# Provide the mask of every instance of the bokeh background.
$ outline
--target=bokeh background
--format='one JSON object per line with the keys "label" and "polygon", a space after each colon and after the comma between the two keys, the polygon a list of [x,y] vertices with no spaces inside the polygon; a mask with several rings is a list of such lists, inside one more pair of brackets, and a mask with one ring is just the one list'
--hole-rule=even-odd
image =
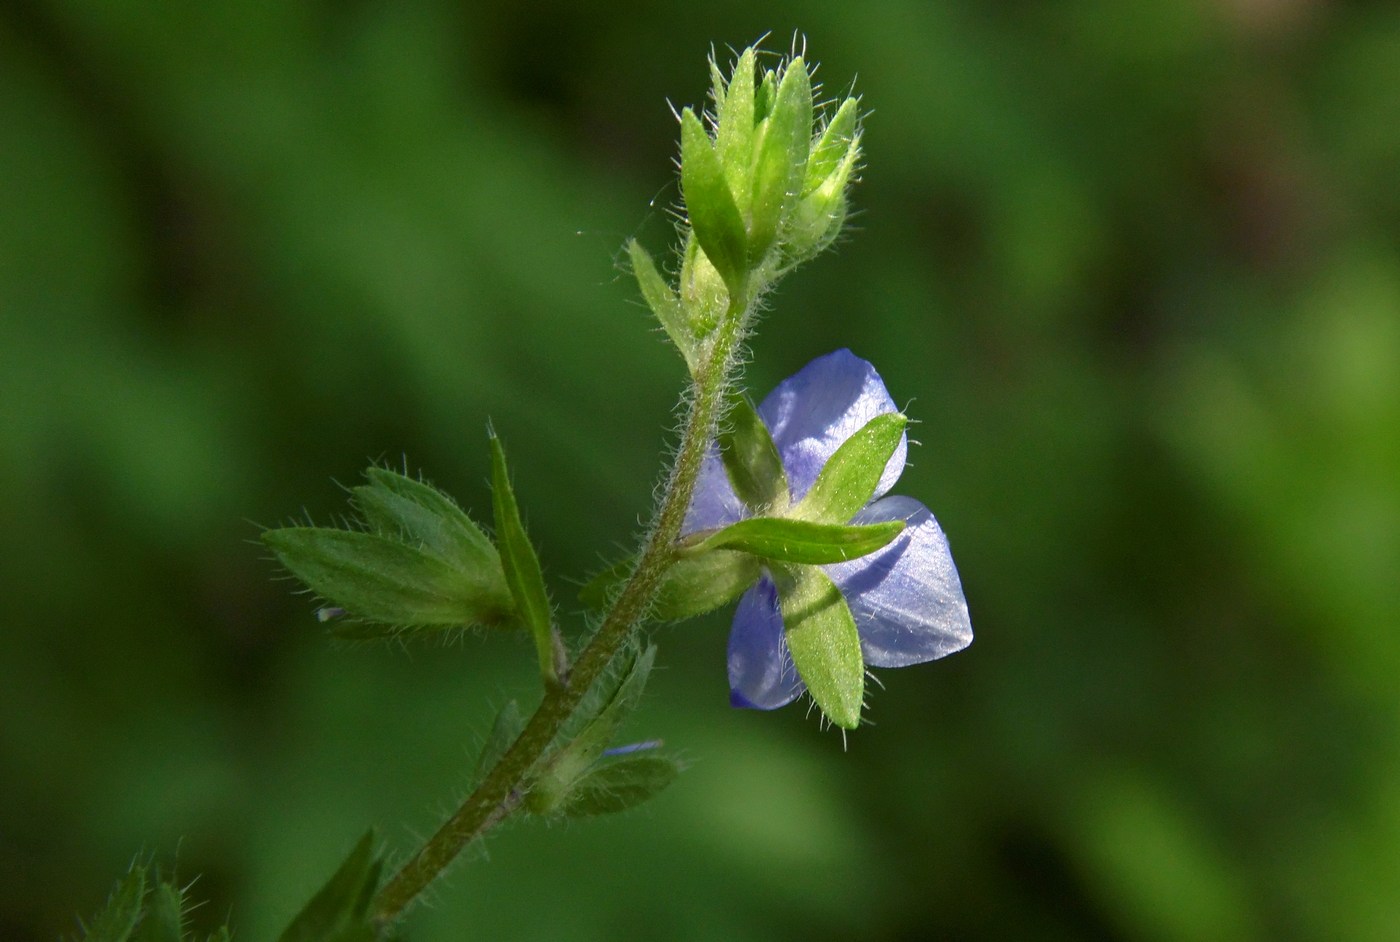
{"label": "bokeh background", "polygon": [[368,461],[407,462],[478,510],[489,507],[484,425],[499,428],[557,599],[574,626],[571,585],[631,538],[649,504],[682,374],[617,264],[625,238],[669,246],[676,127],[667,105],[703,102],[711,43],[721,56],[771,30],[779,52],[801,30],[833,96],[854,84],[871,110],[859,215],[845,245],[788,280],[753,344],[749,383],[758,395],[815,356],[846,345],[877,364],[923,442],[898,489],[931,505],[951,535],[978,641],[950,660],[882,675],[867,727],[843,742],[800,710],[740,714],[725,705],[725,613],[659,632],[662,666],[632,730],[666,740],[694,762],[680,782],[641,811],[615,819],[507,828],[410,922],[413,940],[816,939],[1394,940],[1400,937],[1400,21],[1393,5],[1300,0],[832,3],[291,3],[11,2],[0,16],[0,938],[47,941],[70,932],[140,851],[198,877],[196,927],[232,917],[241,939],[271,939],[369,824],[401,854],[452,805],[496,706],[534,688],[525,640],[499,637],[404,649],[334,646],[254,542],[259,524],[333,516]]}

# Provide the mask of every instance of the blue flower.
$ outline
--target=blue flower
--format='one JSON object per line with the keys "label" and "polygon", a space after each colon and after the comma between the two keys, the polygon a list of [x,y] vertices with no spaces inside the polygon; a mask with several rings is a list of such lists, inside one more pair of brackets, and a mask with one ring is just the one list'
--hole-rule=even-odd
{"label": "blue flower", "polygon": [[[909,497],[885,496],[899,478],[906,461],[907,439],[901,439],[866,506],[853,517],[851,525],[903,520],[907,528],[890,544],[865,557],[821,567],[841,592],[855,621],[866,666],[902,667],[939,658],[963,649],[973,640],[966,602],[946,538],[926,506]],[[780,384],[756,409],[777,447],[794,504],[803,498],[838,447],[875,417],[899,411],[872,364],[843,349],[816,359]],[[793,665],[785,637],[781,599],[767,571],[739,600],[728,645],[728,670],[733,706],[773,710],[797,699],[807,688]],[[683,528],[685,534],[725,526],[755,514],[735,494],[717,450],[705,459]]]}

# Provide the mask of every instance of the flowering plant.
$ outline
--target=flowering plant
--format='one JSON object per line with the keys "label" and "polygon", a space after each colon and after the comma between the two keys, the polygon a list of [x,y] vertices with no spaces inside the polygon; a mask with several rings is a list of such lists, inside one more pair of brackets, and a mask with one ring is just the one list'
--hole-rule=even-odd
{"label": "flowering plant", "polygon": [[[681,620],[738,600],[727,656],[733,705],[775,709],[808,692],[828,722],[850,730],[861,723],[866,666],[897,667],[941,657],[971,642],[967,608],[944,534],[925,506],[910,498],[887,496],[906,464],[906,423],[872,365],[844,349],[817,359],[778,386],[757,408],[736,394],[742,350],[761,302],[782,276],[827,248],[841,230],[861,150],[860,112],[854,97],[818,110],[806,61],[795,56],[766,67],[752,47],[738,56],[727,75],[713,62],[713,114],[682,110],[680,175],[684,204],[675,279],[668,278],[635,240],[627,249],[640,292],[688,369],[681,436],[649,527],[637,552],[595,577],[582,594],[595,615],[580,632],[567,632],[555,613],[541,563],[522,522],[501,440],[490,431],[492,529],[488,532],[446,494],[420,479],[375,466],[351,492],[352,515],[343,527],[290,526],[268,530],[261,538],[282,565],[325,602],[317,613],[339,637],[408,639],[445,630],[523,631],[531,638],[542,689],[528,716],[513,700],[501,709],[478,757],[475,788],[441,827],[385,881],[369,834],[282,935],[287,942],[371,940],[395,935],[404,912],[464,849],[510,817],[570,817],[625,811],[670,785],[682,766],[654,743],[616,745],[618,728],[640,699],[657,652],[643,632],[648,622]],[[90,940],[180,940],[183,897],[171,882],[135,866],[87,932]]]}
{"label": "flowering plant", "polygon": [[967,608],[945,536],[926,506],[908,497],[885,496],[903,471],[907,448],[904,423],[874,366],[843,349],[813,361],[774,389],[743,427],[755,440],[753,451],[768,458],[765,466],[753,470],[770,478],[752,506],[737,494],[716,448],[702,468],[683,530],[692,535],[725,528],[760,513],[774,519],[806,520],[893,535],[892,540],[867,554],[832,560],[820,567],[797,565],[792,549],[765,558],[760,579],[741,596],[730,636],[728,666],[733,705],[768,710],[788,704],[808,689],[825,715],[840,726],[854,727],[862,700],[864,665],[901,668],[959,651],[972,641]]}

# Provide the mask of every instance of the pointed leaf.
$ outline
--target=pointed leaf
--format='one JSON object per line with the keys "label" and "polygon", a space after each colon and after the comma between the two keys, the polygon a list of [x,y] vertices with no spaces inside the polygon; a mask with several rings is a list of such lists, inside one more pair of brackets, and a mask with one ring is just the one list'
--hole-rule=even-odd
{"label": "pointed leaf", "polygon": [[365,473],[371,484],[354,488],[355,501],[369,524],[383,535],[402,535],[421,543],[423,547],[463,566],[499,569],[498,555],[490,540],[477,524],[445,493],[430,485],[384,468],[372,467]]}
{"label": "pointed leaf", "polygon": [[743,220],[710,139],[699,119],[689,108],[682,111],[682,188],[689,222],[701,249],[724,281],[732,298],[742,294],[746,274],[746,234]]}
{"label": "pointed leaf", "polygon": [[146,892],[147,871],[145,866],[133,864],[131,868],[119,882],[107,900],[103,908],[91,921],[84,933],[84,942],[127,942],[131,935],[141,914]]}
{"label": "pointed leaf", "polygon": [[132,937],[132,942],[182,942],[183,899],[179,890],[169,882],[161,881],[151,891],[146,900],[145,910],[140,923]]}
{"label": "pointed leaf", "polygon": [[668,337],[681,353],[693,374],[699,363],[699,350],[696,333],[686,317],[686,313],[678,298],[657,269],[650,255],[634,238],[627,244],[633,272],[644,299],[664,329]]}
{"label": "pointed leaf", "polygon": [[776,504],[785,504],[789,498],[787,480],[777,448],[768,429],[747,399],[739,398],[732,403],[728,411],[725,425],[718,437],[718,444],[727,475],[736,494],[745,505],[755,510]]}
{"label": "pointed leaf", "polygon": [[367,942],[373,939],[374,931],[367,917],[368,908],[378,884],[381,864],[373,855],[374,833],[368,832],[360,840],[336,872],[299,913],[279,938],[279,942]]}
{"label": "pointed leaf", "polygon": [[810,78],[805,64],[799,56],[789,64],[779,85],[773,110],[766,123],[756,163],[749,227],[748,260],[750,265],[757,265],[775,241],[785,213],[799,195],[811,141],[813,105]]}
{"label": "pointed leaf", "polygon": [[859,723],[863,699],[864,665],[857,628],[848,606],[839,590],[820,568],[779,566],[772,569],[778,591],[787,644],[797,671],[817,705],[833,724],[853,730]]}
{"label": "pointed leaf", "polygon": [[889,462],[903,439],[907,418],[899,413],[887,413],[875,417],[844,442],[824,465],[812,487],[792,512],[793,516],[801,519],[826,523],[845,523],[870,502]]}
{"label": "pointed leaf", "polygon": [[615,813],[630,809],[649,799],[671,784],[679,774],[680,766],[674,759],[660,755],[634,755],[600,765],[592,769],[575,783],[568,797],[559,809],[564,816],[579,817]]}
{"label": "pointed leaf", "polygon": [[825,524],[795,519],[756,517],[746,519],[718,530],[695,535],[678,549],[682,556],[695,556],[719,549],[735,550],[772,561],[816,565],[849,561],[872,553],[894,540],[904,530],[904,521],[898,520],[866,525]]}
{"label": "pointed leaf", "polygon": [[314,527],[294,527],[266,531],[261,538],[289,571],[319,595],[357,617],[388,625],[415,626],[496,625],[508,619],[513,607],[492,572],[459,570],[436,556],[379,534]]}
{"label": "pointed leaf", "polygon": [[522,621],[531,634],[536,646],[541,674],[551,684],[559,681],[556,659],[558,655],[552,620],[552,612],[537,555],[524,529],[509,479],[504,452],[498,437],[490,433],[492,459],[492,486],[496,534],[506,581]]}
{"label": "pointed leaf", "polygon": [[716,152],[741,215],[748,211],[752,184],[754,133],[755,55],[751,46],[743,52],[736,63],[723,97],[716,99]]}

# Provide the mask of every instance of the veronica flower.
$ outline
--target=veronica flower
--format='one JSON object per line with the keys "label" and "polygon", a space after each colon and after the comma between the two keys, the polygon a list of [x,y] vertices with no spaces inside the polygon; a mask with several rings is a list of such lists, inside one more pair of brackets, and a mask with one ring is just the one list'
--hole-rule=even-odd
{"label": "veronica flower", "polygon": [[[818,567],[838,589],[854,621],[865,666],[902,667],[939,658],[965,648],[973,639],[966,602],[945,536],[930,511],[914,498],[886,495],[900,477],[906,461],[907,437],[902,433],[864,506],[848,521],[852,526],[902,520],[906,527],[891,542],[867,555]],[[776,518],[800,504],[837,450],[876,417],[899,412],[872,364],[843,349],[817,359],[780,384],[755,410],[771,438],[785,476],[789,500],[781,506],[751,507],[739,499],[718,449],[711,452],[701,470],[683,528],[684,535],[712,531],[760,514]],[[785,630],[784,613],[793,614],[774,565],[765,565],[758,580],[740,598],[729,639],[728,670],[733,706],[773,710],[797,699],[808,687],[794,665]]]}

